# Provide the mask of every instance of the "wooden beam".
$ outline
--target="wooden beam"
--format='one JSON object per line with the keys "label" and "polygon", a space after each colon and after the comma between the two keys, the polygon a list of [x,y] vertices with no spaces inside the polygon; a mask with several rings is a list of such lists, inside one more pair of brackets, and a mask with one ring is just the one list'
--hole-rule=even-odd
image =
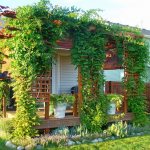
{"label": "wooden beam", "polygon": [[124,116],[121,117],[120,115],[121,115],[119,112],[118,114],[112,115],[109,116],[108,121],[109,122],[111,122],[122,121],[120,120],[125,121],[129,121],[133,119],[134,117],[135,116],[131,113],[125,113]]}

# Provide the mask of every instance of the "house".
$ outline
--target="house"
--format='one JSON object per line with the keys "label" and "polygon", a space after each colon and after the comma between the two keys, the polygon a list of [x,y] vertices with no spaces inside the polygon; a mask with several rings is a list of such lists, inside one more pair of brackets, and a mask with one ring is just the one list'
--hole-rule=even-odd
{"label": "house", "polygon": [[[52,88],[52,93],[58,93],[56,94],[63,93],[70,93],[70,89],[74,86],[78,85],[78,68],[74,68],[76,67],[71,63],[71,50],[72,44],[71,40],[66,39],[66,40],[56,42],[58,43],[58,44],[56,56],[56,60],[55,64],[52,65],[52,84],[51,82]],[[118,69],[109,70],[109,62],[106,62],[106,65],[104,70],[105,80],[108,81],[112,81],[121,82],[123,77],[124,77],[124,69],[120,69],[122,68],[118,66],[118,68],[116,67]],[[146,40],[150,43],[150,31],[145,29],[143,29],[142,32],[143,33]],[[147,70],[148,76],[146,80],[146,82],[150,82],[150,66],[148,63],[147,68]],[[111,64],[115,65],[112,61]],[[114,61],[114,60],[115,59],[111,60]],[[110,61],[109,59],[108,61]]]}

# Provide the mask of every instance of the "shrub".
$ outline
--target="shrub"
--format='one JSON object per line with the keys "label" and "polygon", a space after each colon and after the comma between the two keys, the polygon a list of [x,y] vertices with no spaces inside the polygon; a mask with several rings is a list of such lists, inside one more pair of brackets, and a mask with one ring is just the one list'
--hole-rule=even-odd
{"label": "shrub", "polygon": [[127,123],[125,122],[124,124],[123,121],[119,121],[119,122],[113,124],[109,127],[108,127],[107,131],[109,135],[110,134],[121,138],[127,136],[128,133],[127,128]]}
{"label": "shrub", "polygon": [[11,133],[9,134],[13,133],[14,129],[13,123],[13,119],[1,119],[0,122],[0,130],[1,130],[6,133]]}

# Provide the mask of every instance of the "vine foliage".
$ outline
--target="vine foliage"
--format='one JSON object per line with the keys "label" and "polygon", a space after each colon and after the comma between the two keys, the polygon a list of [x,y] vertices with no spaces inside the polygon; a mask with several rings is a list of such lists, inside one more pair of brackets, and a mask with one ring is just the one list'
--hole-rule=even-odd
{"label": "vine foliage", "polygon": [[16,14],[17,19],[8,19],[9,25],[10,27],[14,27],[18,29],[14,31],[6,31],[16,36],[6,41],[6,46],[8,46],[10,50],[10,58],[12,59],[11,64],[11,75],[14,81],[12,84],[14,92],[14,96],[16,100],[17,104],[17,109],[16,118],[14,124],[15,127],[14,136],[18,137],[35,136],[38,132],[32,127],[39,124],[38,117],[36,113],[36,99],[32,98],[30,94],[31,87],[32,83],[36,78],[37,75],[45,72],[50,69],[50,65],[53,61],[54,54],[55,50],[53,47],[55,46],[56,40],[60,38],[62,30],[60,30],[58,24],[53,23],[53,19],[50,14],[48,4],[44,1],[42,1],[37,4],[32,6],[27,6],[16,9]]}
{"label": "vine foliage", "polygon": [[[53,7],[47,0],[41,0],[40,2],[32,6],[20,7],[16,9],[16,19],[9,19],[7,20],[10,27],[14,27],[18,29],[14,31],[6,31],[15,36],[4,43],[9,48],[12,61],[11,66],[11,71],[14,81],[12,85],[15,93],[14,96],[17,102],[17,115],[15,121],[15,129],[14,134],[16,137],[35,136],[38,132],[32,127],[38,124],[38,117],[36,114],[36,100],[30,96],[30,88],[37,75],[49,70],[52,63],[54,62],[56,41],[65,37],[73,39],[73,48],[71,49],[72,57],[72,63],[77,67],[81,67],[82,81],[82,94],[83,98],[82,107],[80,111],[81,122],[86,126],[89,131],[94,132],[100,129],[107,121],[107,111],[108,101],[105,96],[103,90],[104,81],[103,66],[106,56],[106,45],[111,40],[115,41],[117,51],[120,59],[124,67],[131,76],[124,77],[124,82],[127,93],[128,102],[130,108],[135,115],[135,122],[138,124],[142,124],[146,121],[146,117],[145,110],[146,112],[145,98],[143,97],[144,87],[143,79],[145,76],[145,68],[148,58],[148,47],[142,37],[141,39],[141,33],[139,29],[122,26],[109,23],[104,20],[99,16],[99,12],[96,10],[83,11],[72,7],[71,9],[58,7]],[[124,58],[124,53],[127,53],[128,57]],[[138,78],[134,78],[135,74],[138,74]]]}
{"label": "vine foliage", "polygon": [[[104,35],[100,32],[103,29],[100,23],[95,20],[88,20],[89,19],[91,14],[87,15],[85,13],[81,19],[80,26],[77,33],[75,33],[74,38],[74,46],[72,50],[72,54],[73,62],[77,67],[81,68],[82,82],[82,89],[83,101],[80,114],[82,123],[84,124],[87,129],[91,132],[95,132],[100,130],[102,126],[106,123],[107,119],[106,110],[107,112],[107,103],[108,103],[103,91],[104,79],[103,70],[103,66],[105,59],[105,49],[106,39]],[[103,22],[103,19],[99,21]],[[85,22],[86,19],[87,21]]]}
{"label": "vine foliage", "polygon": [[144,79],[146,79],[146,67],[147,63],[149,60],[149,55],[148,46],[145,41],[141,38],[131,39],[128,38],[125,40],[126,44],[125,51],[127,54],[126,58],[124,61],[127,72],[127,75],[126,75],[124,80],[127,81],[123,83],[125,83],[125,87],[127,90],[127,96],[129,109],[134,113],[134,122],[137,124],[144,125],[147,121],[146,111],[148,106],[146,102],[146,98],[144,94],[145,92],[145,84]]}

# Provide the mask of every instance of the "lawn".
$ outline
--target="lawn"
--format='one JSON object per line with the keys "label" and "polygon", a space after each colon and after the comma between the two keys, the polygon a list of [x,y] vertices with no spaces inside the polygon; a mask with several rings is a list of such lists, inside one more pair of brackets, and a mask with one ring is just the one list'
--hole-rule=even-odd
{"label": "lawn", "polygon": [[72,150],[150,150],[150,135],[144,135],[146,136],[142,136],[126,138],[116,140],[112,140],[105,142],[98,143],[92,144],[86,144],[74,146],[69,147],[55,148],[51,149],[53,148],[45,148],[45,150],[69,150],[67,149]]}
{"label": "lawn", "polygon": [[[142,136],[134,137],[120,139],[116,140],[112,140],[104,142],[92,144],[83,144],[74,146],[66,147],[61,147],[56,148],[48,147],[44,148],[44,150],[75,150],[150,150],[150,135],[146,135]],[[0,140],[0,150],[7,150],[9,149],[5,147],[5,142],[1,137]]]}
{"label": "lawn", "polygon": [[5,145],[5,139],[4,141],[1,137],[0,140],[0,150],[8,150],[7,146],[6,148]]}

